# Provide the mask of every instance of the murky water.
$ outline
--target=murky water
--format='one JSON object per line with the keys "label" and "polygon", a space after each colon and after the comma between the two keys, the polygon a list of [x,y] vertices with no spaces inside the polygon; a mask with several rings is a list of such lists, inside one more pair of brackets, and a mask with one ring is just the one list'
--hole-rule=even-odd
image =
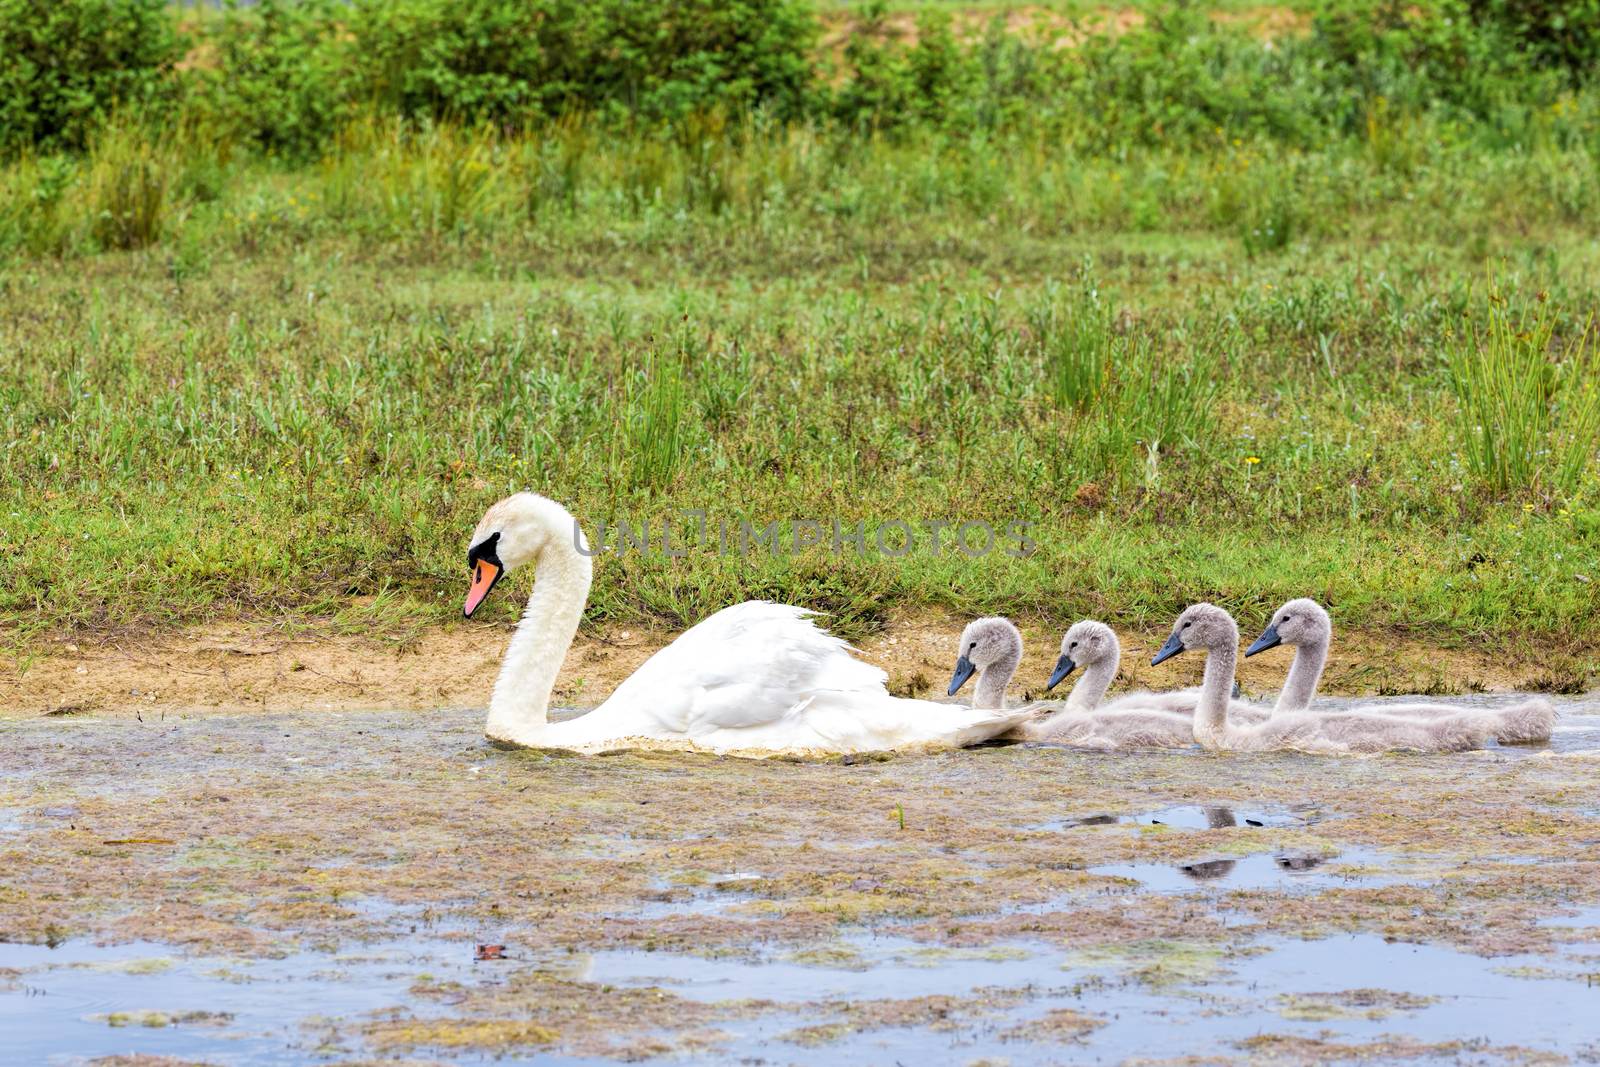
{"label": "murky water", "polygon": [[1130,880],[1144,890],[1166,893],[1270,888],[1307,890],[1335,886],[1378,886],[1395,884],[1399,879],[1380,874],[1387,861],[1382,854],[1358,848],[1332,857],[1299,851],[1202,858],[1175,864],[1152,863],[1108,865],[1090,868],[1090,873]]}
{"label": "murky water", "polygon": [[[797,1063],[837,1063],[837,1048],[806,1048],[797,1031],[843,1018],[847,1005],[880,998],[969,997],[987,1006],[973,1017],[937,1027],[893,1027],[872,1031],[850,1045],[857,1056],[1000,1056],[1019,1064],[1057,1062],[1055,1050],[1018,1044],[1018,1035],[1060,1010],[1086,1018],[1074,1061],[1116,1062],[1128,1056],[1225,1054],[1264,1029],[1283,1035],[1365,1041],[1397,1032],[1422,1041],[1479,1041],[1569,1052],[1593,1050],[1600,1007],[1600,960],[1580,952],[1485,959],[1433,946],[1390,943],[1371,935],[1304,941],[1273,940],[1238,953],[1182,943],[1133,944],[1118,951],[1074,954],[1021,943],[966,953],[938,950],[901,938],[854,935],[831,947],[832,966],[772,957],[750,962],[628,950],[536,958],[511,945],[505,963],[474,963],[470,944],[416,939],[340,955],[299,954],[278,960],[184,959],[159,944],[34,946],[0,945],[0,967],[20,971],[0,998],[0,1020],[11,1062],[63,1063],[74,1057],[136,1053],[190,1057],[223,1064],[330,1062],[359,1051],[337,1041],[324,1045],[323,1018],[379,1016],[397,1005],[419,1008],[408,992],[419,976],[465,983],[494,983],[506,969],[556,970],[585,983],[660,989],[699,1002],[773,1001],[776,1009],[722,1024],[728,1039],[713,1059],[722,1063],[757,1057]],[[510,1052],[501,1062],[580,1062],[576,1058]]]}
{"label": "murky water", "polygon": [[[236,1065],[328,1063],[368,1056],[411,1055],[420,1060],[564,1063],[609,1062],[559,1046],[378,1047],[370,1027],[390,1019],[444,1020],[496,991],[550,978],[579,999],[640,989],[719,1009],[706,1043],[681,1052],[670,1020],[638,1034],[696,1062],[1119,1062],[1130,1057],[1241,1057],[1268,1034],[1282,1060],[1319,1058],[1282,1043],[1465,1042],[1475,1050],[1512,1045],[1579,1058],[1600,1056],[1600,904],[1592,893],[1600,820],[1572,799],[1593,796],[1593,778],[1539,769],[1594,766],[1595,760],[1559,758],[1600,748],[1600,699],[1561,699],[1564,716],[1551,743],[1461,756],[1386,760],[1220,759],[1168,752],[1134,759],[1018,748],[857,767],[756,768],[710,777],[734,760],[543,761],[487,748],[477,736],[477,713],[201,718],[150,725],[86,720],[0,724],[9,758],[0,762],[0,856],[29,863],[45,842],[79,842],[60,854],[122,865],[155,889],[177,870],[168,904],[186,905],[191,883],[215,899],[211,916],[228,923],[277,883],[230,882],[231,863],[276,864],[278,851],[232,852],[227,841],[276,829],[205,823],[204,804],[276,798],[271,821],[298,812],[297,787],[313,798],[350,788],[361,812],[395,800],[393,782],[463,813],[465,827],[504,804],[537,807],[528,782],[567,775],[566,797],[620,774],[632,783],[591,822],[549,841],[578,862],[644,867],[649,877],[593,915],[597,946],[605,923],[668,932],[692,922],[713,933],[814,904],[827,919],[728,948],[669,940],[672,950],[556,946],[538,937],[549,906],[541,884],[524,885],[501,920],[476,894],[471,872],[495,861],[480,841],[460,883],[419,902],[415,872],[368,896],[329,904],[312,888],[320,875],[362,869],[364,853],[338,850],[285,859],[273,942],[304,928],[294,948],[235,957],[148,939],[101,946],[80,937],[0,946],[0,1062],[69,1064],[97,1056],[141,1053]],[[1507,853],[1483,860],[1546,908],[1539,938],[1497,955],[1385,939],[1377,931],[1451,897],[1410,895],[1443,884],[1489,897],[1473,857],[1403,827],[1433,813],[1404,803],[1406,782],[1448,780],[1476,773],[1444,796],[1464,805],[1495,781],[1524,798],[1525,810],[1493,826]],[[805,775],[805,797],[826,810],[857,790],[882,787],[860,809],[872,828],[775,825],[759,847],[726,860],[704,812],[675,820],[658,788],[727,789],[749,777],[765,784],[742,801],[746,824],[760,828],[778,817],[754,799],[787,775]],[[928,923],[924,907],[864,920],[834,909],[928,892],[870,864],[882,851],[908,853],[907,878],[935,862],[963,864],[939,886],[1059,860],[1060,883]],[[943,846],[920,794],[993,790],[952,806],[945,819],[970,809],[1003,837],[1007,802],[1026,812],[1001,856],[980,838]],[[1300,937],[1285,937],[1262,910],[1348,895],[1375,916],[1361,934],[1331,934],[1325,924],[1346,906],[1313,907]],[[180,799],[199,813],[193,831],[145,840],[140,813]],[[1079,914],[1132,922],[1142,905],[1174,918],[1156,935],[1097,936],[1100,921],[1071,925]],[[1576,834],[1558,868],[1524,844]],[[373,826],[397,850],[381,860],[403,869],[406,827]],[[795,871],[844,872],[811,897]],[[1057,797],[1047,784],[1073,767],[1088,772]],[[944,935],[988,921],[1001,933],[965,940]],[[361,820],[328,828],[335,839],[369,833]],[[503,943],[505,959],[476,959],[478,942]],[[1369,835],[1400,826],[1398,837],[1341,838],[1352,823]],[[299,920],[295,908],[330,909],[334,920]],[[1134,784],[1165,775],[1141,804]],[[799,865],[772,852],[810,847]],[[1550,917],[1550,900],[1580,902]],[[1176,801],[1233,795],[1229,804]]]}
{"label": "murky water", "polygon": [[1121,815],[1105,814],[1081,815],[1039,824],[1032,829],[1055,830],[1102,826],[1144,827],[1179,830],[1305,826],[1321,820],[1326,815],[1317,806],[1307,804],[1295,810],[1232,807],[1219,805],[1180,805],[1147,812]]}

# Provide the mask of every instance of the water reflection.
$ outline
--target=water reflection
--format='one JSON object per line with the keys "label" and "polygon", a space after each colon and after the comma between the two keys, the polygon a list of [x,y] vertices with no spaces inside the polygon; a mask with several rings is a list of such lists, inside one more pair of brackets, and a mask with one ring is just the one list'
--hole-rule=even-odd
{"label": "water reflection", "polygon": [[1181,830],[1199,830],[1244,827],[1254,828],[1310,825],[1326,817],[1324,812],[1316,808],[1278,809],[1237,809],[1231,806],[1203,805],[1182,805],[1127,815],[1096,813],[1043,824],[1033,828],[1044,830],[1059,830],[1120,824],[1158,827]]}
{"label": "water reflection", "polygon": [[1176,870],[1196,881],[1206,881],[1224,878],[1233,872],[1239,861],[1228,859],[1218,859],[1179,865]]}
{"label": "water reflection", "polygon": [[[1208,857],[1179,864],[1161,863],[1134,863],[1091,867],[1088,873],[1128,879],[1137,882],[1141,890],[1163,893],[1210,892],[1271,888],[1313,890],[1336,885],[1359,884],[1373,886],[1392,884],[1399,879],[1373,873],[1391,864],[1388,855],[1372,850],[1357,847],[1332,856],[1292,852],[1262,852],[1240,857]],[[1325,867],[1336,857],[1341,863]]]}
{"label": "water reflection", "polygon": [[[1234,873],[1240,861],[1236,859],[1212,859],[1177,865],[1175,869],[1180,873],[1195,881],[1210,881],[1226,879]],[[1289,872],[1307,872],[1324,864],[1329,857],[1301,854],[1277,854],[1272,859],[1279,869]]]}

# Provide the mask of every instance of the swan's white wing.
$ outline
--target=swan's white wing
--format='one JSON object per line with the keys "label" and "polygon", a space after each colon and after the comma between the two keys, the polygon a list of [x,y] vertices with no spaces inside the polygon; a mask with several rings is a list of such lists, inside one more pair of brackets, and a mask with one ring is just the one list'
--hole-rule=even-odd
{"label": "swan's white wing", "polygon": [[884,688],[884,673],[852,657],[845,642],[816,627],[805,609],[753,600],[726,608],[700,622],[646,661],[593,715],[621,715],[653,728],[645,732],[693,736],[715,730],[746,728],[783,721],[807,695],[824,688]]}
{"label": "swan's white wing", "polygon": [[562,725],[575,744],[634,736],[686,739],[709,749],[812,749],[844,752],[936,745],[966,745],[998,735],[1033,712],[976,711],[961,705],[895,698],[887,693],[885,672],[855,658],[849,645],[812,623],[813,611],[756,600],[736,605],[709,616],[645,662],[599,709]]}

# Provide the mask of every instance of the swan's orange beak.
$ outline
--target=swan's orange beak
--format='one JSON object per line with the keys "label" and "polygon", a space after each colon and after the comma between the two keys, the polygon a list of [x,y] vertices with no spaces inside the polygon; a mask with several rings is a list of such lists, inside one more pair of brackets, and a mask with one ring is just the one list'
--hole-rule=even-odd
{"label": "swan's orange beak", "polygon": [[500,566],[482,559],[475,562],[472,583],[464,603],[464,617],[470,617],[487,596],[503,572]]}

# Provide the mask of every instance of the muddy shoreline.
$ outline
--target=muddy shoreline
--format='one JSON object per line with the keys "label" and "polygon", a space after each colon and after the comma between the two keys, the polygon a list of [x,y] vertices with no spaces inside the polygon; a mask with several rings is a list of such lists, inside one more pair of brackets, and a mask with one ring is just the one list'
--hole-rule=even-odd
{"label": "muddy shoreline", "polygon": [[[161,713],[173,711],[398,710],[484,706],[512,624],[454,621],[410,631],[372,634],[236,621],[178,630],[69,635],[33,641],[25,654],[0,655],[0,716]],[[1447,649],[1429,641],[1392,633],[1340,631],[1320,690],[1333,697],[1413,692],[1434,695],[1513,691],[1585,691],[1592,686],[1600,649],[1513,647]],[[963,619],[925,612],[895,614],[882,632],[858,643],[863,657],[887,670],[892,691],[904,695],[942,697]],[[593,706],[675,634],[664,626],[612,625],[582,630],[567,658],[553,698],[558,705]],[[1184,661],[1151,669],[1148,657],[1167,635],[1126,631],[1119,687],[1169,689],[1198,683],[1203,665]],[[1028,651],[1010,695],[1015,700],[1038,694],[1055,658],[1060,633],[1046,625],[1019,619]],[[1248,694],[1275,693],[1287,668],[1287,653],[1242,660],[1238,677]]]}

